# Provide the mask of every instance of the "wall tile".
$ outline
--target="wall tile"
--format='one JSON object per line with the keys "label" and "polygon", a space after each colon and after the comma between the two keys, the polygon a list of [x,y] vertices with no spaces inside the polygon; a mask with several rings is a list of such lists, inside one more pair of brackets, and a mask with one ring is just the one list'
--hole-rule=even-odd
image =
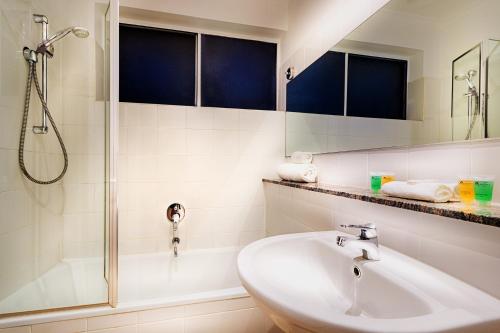
{"label": "wall tile", "polygon": [[397,180],[408,180],[408,154],[406,150],[402,149],[389,152],[381,153],[374,152],[367,154],[367,172],[376,171],[387,171],[394,172]]}
{"label": "wall tile", "polygon": [[186,111],[187,119],[186,128],[191,129],[213,129],[214,113],[212,108],[190,108]]}
{"label": "wall tile", "polygon": [[174,307],[168,307],[156,309],[141,311],[138,312],[138,323],[146,323],[162,321],[170,321],[168,320],[184,317],[185,313],[185,306],[176,306]]}
{"label": "wall tile", "polygon": [[141,324],[137,326],[137,333],[175,333],[184,332],[184,319],[174,319],[172,320],[145,324]]}
{"label": "wall tile", "polygon": [[76,319],[75,320],[71,320],[56,322],[48,323],[33,325],[32,328],[32,333],[71,333],[86,332],[86,319]]}
{"label": "wall tile", "polygon": [[437,146],[426,148],[416,148],[409,151],[408,159],[409,179],[429,179],[453,181],[462,175],[470,175],[470,153],[469,149],[458,146]]}
{"label": "wall tile", "polygon": [[88,332],[101,333],[137,333],[138,329],[137,330],[137,326],[124,326],[126,327],[122,327],[106,329],[95,331],[90,331]]}
{"label": "wall tile", "polygon": [[126,313],[104,316],[92,317],[87,320],[87,329],[90,331],[95,330],[99,330],[118,327],[129,326],[135,325],[137,322],[137,313],[133,312],[128,312],[130,313]]}
{"label": "wall tile", "polygon": [[189,317],[202,315],[221,312],[225,312],[235,310],[246,309],[250,308],[255,307],[255,302],[249,297],[244,297],[235,299],[216,301],[203,303],[191,304],[186,306],[186,316]]}
{"label": "wall tile", "polygon": [[31,327],[29,326],[20,326],[18,327],[8,328],[4,329],[0,329],[0,333],[30,333],[31,331]]}
{"label": "wall tile", "polygon": [[237,130],[239,126],[239,111],[240,110],[236,109],[217,108],[213,110],[214,116],[214,124],[213,128],[219,130]]}
{"label": "wall tile", "polygon": [[187,154],[187,131],[184,129],[171,129],[163,127],[158,128],[158,152],[161,154]]}
{"label": "wall tile", "polygon": [[186,108],[180,106],[162,105],[158,105],[158,126],[166,128],[175,128],[179,129],[186,128]]}
{"label": "wall tile", "polygon": [[187,318],[185,324],[185,333],[208,333],[217,332],[221,333],[266,332],[266,323],[262,319],[263,314],[258,309],[247,309],[245,310],[241,310],[223,313]]}

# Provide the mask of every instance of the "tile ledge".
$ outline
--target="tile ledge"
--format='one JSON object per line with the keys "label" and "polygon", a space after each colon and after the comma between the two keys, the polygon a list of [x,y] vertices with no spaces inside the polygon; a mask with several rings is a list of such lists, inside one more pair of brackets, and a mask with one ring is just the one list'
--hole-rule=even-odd
{"label": "tile ledge", "polygon": [[388,206],[398,208],[440,216],[496,227],[500,227],[500,206],[494,205],[484,208],[480,208],[474,205],[471,207],[470,211],[466,211],[464,205],[456,202],[444,203],[433,203],[387,196],[383,194],[373,194],[370,190],[360,188],[318,183],[303,183],[263,178],[263,182],[321,193]]}

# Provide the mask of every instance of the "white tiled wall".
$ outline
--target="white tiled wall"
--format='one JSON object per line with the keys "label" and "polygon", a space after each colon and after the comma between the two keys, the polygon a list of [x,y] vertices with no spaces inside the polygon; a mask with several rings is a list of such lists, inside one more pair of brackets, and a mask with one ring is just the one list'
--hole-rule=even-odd
{"label": "white tiled wall", "polygon": [[261,177],[274,175],[275,166],[282,161],[284,154],[284,113],[268,111],[208,108],[126,103],[120,103],[120,145],[119,178],[120,254],[169,251],[171,242],[171,225],[165,220],[165,210],[171,203],[178,202],[186,207],[186,218],[180,225],[181,249],[203,248],[244,245],[265,235],[265,205]]}
{"label": "white tiled wall", "polygon": [[[497,164],[500,154],[500,140],[493,140],[464,143],[428,145],[409,148],[381,149],[377,150],[315,155],[314,162],[319,168],[319,182],[341,185],[355,186],[369,188],[369,172],[374,171],[392,171],[396,173],[396,178],[401,180],[416,179],[428,179],[456,181],[458,177],[480,175],[491,175],[496,177],[497,182],[500,178],[500,169]],[[500,186],[495,186],[494,191],[494,202],[500,203]]]}
{"label": "white tiled wall", "polygon": [[497,297],[500,297],[500,287],[497,282],[500,271],[500,229],[494,227],[395,208],[371,203],[271,184],[266,184],[267,226],[267,234],[272,235],[301,232],[331,230],[351,231],[340,227],[341,224],[358,224],[372,222],[376,224],[381,245],[386,246],[431,265]]}
{"label": "white tiled wall", "polygon": [[131,312],[126,312],[108,315],[29,325],[12,328],[0,329],[0,333],[78,333],[82,332],[103,333],[213,333],[277,333],[281,331],[272,325],[271,321],[257,308],[251,297],[242,297],[233,299],[160,308]]}
{"label": "white tiled wall", "polygon": [[420,121],[350,117],[315,114],[288,112],[286,116],[286,152],[289,156],[295,151],[308,151],[317,153],[343,151],[393,146],[404,146],[421,142],[425,136],[424,127]]}

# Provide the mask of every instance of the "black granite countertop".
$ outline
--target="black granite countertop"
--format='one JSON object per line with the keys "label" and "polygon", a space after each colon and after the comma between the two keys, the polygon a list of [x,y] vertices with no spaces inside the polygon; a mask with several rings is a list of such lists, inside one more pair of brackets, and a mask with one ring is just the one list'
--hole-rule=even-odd
{"label": "black granite countertop", "polygon": [[500,227],[500,206],[494,205],[486,207],[480,207],[475,205],[467,206],[458,202],[440,203],[436,203],[392,197],[382,194],[374,194],[369,190],[352,187],[338,186],[328,184],[314,183],[301,183],[288,181],[268,179],[263,179],[263,182],[328,194],[368,202],[409,210],[447,217],[491,226]]}

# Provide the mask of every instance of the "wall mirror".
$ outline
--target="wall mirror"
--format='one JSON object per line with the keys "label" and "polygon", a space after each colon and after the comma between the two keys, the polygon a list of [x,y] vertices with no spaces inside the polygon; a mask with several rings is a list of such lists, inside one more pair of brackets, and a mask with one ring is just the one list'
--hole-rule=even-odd
{"label": "wall mirror", "polygon": [[481,139],[500,137],[500,19],[500,0],[392,0],[288,83],[286,89],[286,155],[298,150],[320,153]]}

